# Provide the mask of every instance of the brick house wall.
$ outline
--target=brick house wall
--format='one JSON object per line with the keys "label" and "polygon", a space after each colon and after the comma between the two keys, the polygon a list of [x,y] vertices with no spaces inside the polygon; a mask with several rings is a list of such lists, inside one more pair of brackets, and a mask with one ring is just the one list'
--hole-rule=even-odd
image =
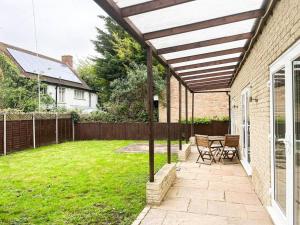
{"label": "brick house wall", "polygon": [[[228,95],[224,92],[217,92],[215,93],[199,93],[194,95],[195,103],[194,107],[195,107],[194,113],[195,117],[212,117],[216,116],[220,117],[224,116],[228,116]],[[173,76],[170,83],[171,89],[171,122],[178,122],[179,112],[179,86],[178,81]],[[159,122],[167,122],[166,113],[166,108],[164,103],[160,102],[159,105]],[[185,120],[185,88],[186,87],[182,86],[182,119]],[[188,91],[188,115],[190,119],[192,116],[192,94]]]}
{"label": "brick house wall", "polygon": [[231,96],[234,103],[232,108],[233,112],[236,116],[233,120],[236,125],[236,133],[242,135],[241,118],[241,92],[246,87],[250,88],[251,97],[258,99],[258,102],[252,101],[249,107],[251,128],[250,133],[251,156],[252,180],[258,195],[264,205],[270,205],[271,197],[270,186],[271,188],[271,148],[269,140],[270,126],[270,93],[268,85],[269,77],[269,65],[273,62],[294,43],[299,40],[300,34],[300,0],[283,0],[278,2],[252,49],[242,68],[233,84],[231,88]]}

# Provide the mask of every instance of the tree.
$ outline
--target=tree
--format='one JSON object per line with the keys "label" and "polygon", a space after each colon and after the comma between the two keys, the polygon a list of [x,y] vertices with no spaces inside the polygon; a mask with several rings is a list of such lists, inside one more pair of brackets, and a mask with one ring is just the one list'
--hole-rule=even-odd
{"label": "tree", "polygon": [[[9,58],[3,54],[0,54],[0,69],[2,76],[0,76],[1,81],[0,84],[0,109],[16,109],[20,110],[24,112],[30,112],[38,110],[38,84],[37,80],[33,79],[29,79],[21,76],[19,71],[17,67],[13,64]],[[41,97],[41,102],[44,108],[47,109],[51,107],[54,101],[49,95],[43,94]],[[45,88],[47,84],[41,84],[41,89]]]}
{"label": "tree", "polygon": [[[132,68],[133,70],[134,66],[132,65],[146,65],[146,53],[144,49],[121,27],[110,17],[104,17],[99,17],[105,21],[106,31],[97,28],[98,34],[96,38],[93,42],[96,50],[101,56],[94,59],[96,68],[96,75],[98,80],[101,80],[102,88],[102,93],[100,101],[105,102],[109,101],[112,93],[111,86],[110,84],[117,79],[125,79],[127,76],[128,69]],[[157,71],[162,78],[164,75],[164,70],[163,66],[159,64],[155,59],[153,63]]]}
{"label": "tree", "polygon": [[[112,93],[110,97],[109,102],[104,105],[108,113],[114,116],[115,121],[147,121],[148,116],[147,111],[147,68],[144,64],[139,65],[134,63],[131,67],[127,69],[127,77],[114,80],[110,85]],[[165,84],[156,67],[153,71],[154,81],[154,94],[161,95],[162,91],[164,88]]]}

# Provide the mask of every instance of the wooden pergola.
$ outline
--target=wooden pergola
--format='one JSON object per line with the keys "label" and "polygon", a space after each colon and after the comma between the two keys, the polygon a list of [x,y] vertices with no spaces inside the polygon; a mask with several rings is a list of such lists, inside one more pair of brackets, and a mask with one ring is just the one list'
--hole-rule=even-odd
{"label": "wooden pergola", "polygon": [[[167,70],[167,121],[170,125],[170,77],[174,76],[179,82],[179,122],[181,120],[182,102],[181,104],[182,84],[185,88],[185,117],[187,126],[188,114],[188,91],[192,93],[192,124],[194,119],[194,94],[209,92],[229,92],[230,87],[265,23],[265,19],[275,5],[277,0],[245,0],[241,1],[231,0],[115,0],[93,0],[102,8],[120,25],[140,43],[147,51],[148,99],[149,125],[149,152],[150,182],[154,182],[154,153],[153,114],[153,82],[152,61],[153,55]],[[168,134],[168,163],[171,163],[170,128]],[[181,137],[178,148],[182,149]]]}

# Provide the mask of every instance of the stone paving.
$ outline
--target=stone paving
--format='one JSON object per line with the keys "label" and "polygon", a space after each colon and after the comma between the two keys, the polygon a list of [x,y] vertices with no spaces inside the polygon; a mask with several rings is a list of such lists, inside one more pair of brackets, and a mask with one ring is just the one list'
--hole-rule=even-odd
{"label": "stone paving", "polygon": [[262,205],[254,191],[250,178],[248,177],[240,164],[222,165],[224,164],[200,165],[195,163],[196,159],[198,155],[194,147],[187,162],[181,162],[177,164],[177,178],[174,184],[168,192],[163,203],[159,206],[146,207],[139,217],[139,221],[133,224],[150,225],[242,225],[271,225],[273,224],[266,210]]}

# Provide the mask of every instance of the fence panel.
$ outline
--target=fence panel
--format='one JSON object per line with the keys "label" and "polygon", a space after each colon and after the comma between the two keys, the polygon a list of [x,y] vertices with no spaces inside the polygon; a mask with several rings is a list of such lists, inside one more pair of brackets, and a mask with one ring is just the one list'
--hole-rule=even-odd
{"label": "fence panel", "polygon": [[[76,132],[75,139],[78,140],[144,140],[148,139],[148,127],[147,123],[109,123],[91,122],[86,123],[80,123],[76,124],[75,128]],[[203,124],[195,125],[195,134],[218,135],[223,135],[228,133],[228,122],[213,122],[209,124]],[[179,138],[179,130],[181,125],[182,131],[181,137],[185,139],[185,134],[187,131],[188,138],[191,134],[191,125],[180,124],[176,123],[171,123],[171,139],[175,140]],[[167,131],[168,127],[167,123],[154,123],[154,133],[155,139],[167,139]]]}
{"label": "fence panel", "polygon": [[72,140],[72,119],[70,118],[59,118],[58,121],[58,139],[59,143]]}
{"label": "fence panel", "polygon": [[32,121],[32,115],[30,114],[7,114],[6,117],[6,152],[9,153],[16,151],[20,151],[20,150],[33,147],[33,143],[32,138],[33,140]]}
{"label": "fence panel", "polygon": [[0,114],[0,154],[1,156],[4,152],[4,124],[3,119],[4,121],[4,115],[2,114]]}

